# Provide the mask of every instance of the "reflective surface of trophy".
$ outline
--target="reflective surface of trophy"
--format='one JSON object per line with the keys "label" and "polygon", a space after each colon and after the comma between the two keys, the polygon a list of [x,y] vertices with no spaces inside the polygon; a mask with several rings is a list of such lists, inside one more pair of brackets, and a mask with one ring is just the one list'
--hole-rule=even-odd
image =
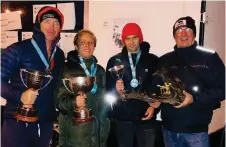
{"label": "reflective surface of trophy", "polygon": [[[25,87],[26,87],[29,89],[40,90],[46,87],[52,79],[52,76],[48,75],[50,74],[45,74],[39,71],[28,69],[20,69],[20,76],[23,83]],[[37,114],[38,112],[37,108],[33,105],[29,105],[23,104],[22,103],[18,105],[17,112],[14,114],[17,120],[28,122],[34,122],[38,120]],[[43,81],[46,77],[47,78],[49,79],[47,83],[42,87],[43,83]],[[25,79],[26,79],[25,82],[23,76],[24,72],[26,76]]]}
{"label": "reflective surface of trophy", "polygon": [[113,67],[108,69],[108,70],[112,75],[115,79],[115,75],[117,78],[117,80],[121,80],[123,76],[122,74],[123,74],[124,65],[117,65],[113,66]]}
{"label": "reflective surface of trophy", "polygon": [[154,93],[151,96],[151,98],[160,102],[167,103],[174,105],[178,105],[182,103],[184,101],[185,97],[184,93],[183,95],[184,86],[183,82],[177,77],[171,73],[166,69],[163,68],[163,69],[157,71],[152,75],[156,76],[160,76],[164,84],[162,85],[157,85],[155,86],[159,87],[160,94],[158,95]]}
{"label": "reflective surface of trophy", "polygon": [[[90,91],[93,87],[95,81],[95,77],[89,77],[80,76],[76,77],[66,78],[62,79],[63,83],[66,89],[70,92],[75,94],[76,95],[83,95]],[[92,110],[89,108],[83,107],[79,107],[75,106],[75,109],[73,113],[73,120],[71,120],[75,123],[79,123],[91,121],[93,119],[92,114]]]}
{"label": "reflective surface of trophy", "polygon": [[161,69],[153,74],[155,76],[160,76],[164,84],[162,85],[156,85],[156,87],[159,87],[159,94],[153,93],[150,95],[149,95],[145,93],[132,92],[130,93],[122,93],[121,95],[121,99],[129,99],[134,98],[132,99],[137,99],[150,103],[156,102],[167,103],[174,105],[178,105],[182,103],[184,101],[185,97],[184,93],[183,95],[184,85],[180,79],[174,76],[165,69]]}

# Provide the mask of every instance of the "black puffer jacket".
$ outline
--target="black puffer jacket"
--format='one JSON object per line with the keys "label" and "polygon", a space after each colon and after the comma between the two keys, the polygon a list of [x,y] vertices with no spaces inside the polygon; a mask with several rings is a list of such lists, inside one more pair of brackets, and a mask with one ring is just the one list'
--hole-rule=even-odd
{"label": "black puffer jacket", "polygon": [[[128,52],[125,46],[122,51],[122,52],[110,58],[107,65],[107,90],[108,92],[112,92],[117,93],[115,87],[117,78],[113,77],[109,71],[108,70],[110,68],[118,64],[123,64],[124,66],[123,72],[123,76],[122,80],[124,81],[125,90],[128,92],[134,91],[141,92],[148,92],[148,89],[150,84],[152,80],[152,74],[155,70],[158,59],[158,57],[154,55],[149,53],[149,47],[141,44],[141,54],[139,62],[137,63],[136,70],[136,77],[140,83],[138,87],[133,89],[130,85],[130,81],[132,80],[132,74],[128,56]],[[124,101],[122,101],[118,99],[117,103],[113,106],[113,111],[109,113],[111,117],[118,120],[129,121],[137,121],[139,122],[144,115],[146,111],[149,106],[149,104],[140,100],[135,99],[131,99]],[[155,120],[155,116],[151,119]]]}
{"label": "black puffer jacket", "polygon": [[[31,42],[31,38],[11,45],[7,48],[1,56],[1,96],[7,100],[6,106],[4,110],[4,118],[13,118],[12,113],[16,112],[18,103],[20,103],[21,95],[27,88],[23,84],[20,77],[20,68],[28,69],[32,69],[40,71],[45,73],[46,68],[45,66]],[[54,67],[52,71],[53,80],[49,84],[48,86],[43,89],[39,91],[39,94],[35,102],[35,104],[38,109],[38,113],[39,121],[52,121],[56,119],[56,116],[54,100],[54,94],[56,87],[59,75],[63,68],[64,62],[64,53],[58,46],[56,52],[54,56]],[[33,34],[33,38],[36,42],[40,48],[46,59],[48,59],[48,56],[46,47],[45,38],[44,34],[40,30],[40,25],[36,19],[35,27]],[[57,38],[55,42],[52,46],[55,47],[60,38]],[[46,78],[43,85],[47,82]],[[10,83],[7,82],[10,80]]]}
{"label": "black puffer jacket", "polygon": [[[185,89],[188,93],[192,94],[194,99],[194,103],[186,107],[178,109],[174,108],[172,105],[166,104],[162,104],[161,114],[163,122],[164,127],[172,131],[178,132],[189,133],[202,132],[208,130],[208,125],[211,121],[213,110],[219,107],[220,101],[225,100],[225,68],[223,63],[216,52],[212,53],[206,51],[202,51],[196,48],[197,42],[191,46],[186,48],[178,48],[175,46],[173,51],[164,55],[160,58],[159,65],[159,69],[163,68],[167,69],[177,77],[181,79],[185,85]],[[153,81],[153,85],[157,85],[163,82],[158,78],[160,77],[155,77]],[[194,90],[194,87],[198,88],[198,91]]]}

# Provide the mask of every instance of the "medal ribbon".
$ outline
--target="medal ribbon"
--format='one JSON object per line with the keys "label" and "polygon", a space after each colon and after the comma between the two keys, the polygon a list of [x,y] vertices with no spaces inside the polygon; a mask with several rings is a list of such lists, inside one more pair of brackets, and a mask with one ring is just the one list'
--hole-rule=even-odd
{"label": "medal ribbon", "polygon": [[[50,64],[48,63],[41,50],[37,44],[34,39],[31,39],[31,42],[38,53],[43,63],[45,64],[47,70],[49,68]],[[56,54],[56,48],[57,50],[56,45],[49,61],[51,64],[51,60],[53,59],[55,52]]]}
{"label": "medal ribbon", "polygon": [[135,67],[132,60],[132,57],[130,52],[128,52],[128,54],[129,60],[132,73],[132,79],[136,79],[136,66],[140,58],[141,54],[141,50],[139,50],[137,55],[136,60]]}
{"label": "medal ribbon", "polygon": [[[91,72],[89,72],[82,57],[80,56],[79,55],[79,59],[81,63],[80,64],[81,66],[84,70],[87,76],[90,77],[95,76],[97,70],[97,66],[95,62],[94,63],[94,59],[92,56],[93,62],[91,66]],[[95,94],[97,90],[97,86],[96,82],[95,82],[91,91],[92,94]]]}

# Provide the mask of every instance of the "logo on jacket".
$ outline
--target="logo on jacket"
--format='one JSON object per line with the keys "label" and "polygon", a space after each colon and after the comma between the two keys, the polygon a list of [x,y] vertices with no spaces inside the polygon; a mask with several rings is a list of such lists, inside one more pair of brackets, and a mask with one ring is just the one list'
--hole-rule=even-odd
{"label": "logo on jacket", "polygon": [[118,62],[120,62],[122,61],[118,58],[114,59]]}
{"label": "logo on jacket", "polygon": [[145,69],[145,72],[148,72],[148,69]]}

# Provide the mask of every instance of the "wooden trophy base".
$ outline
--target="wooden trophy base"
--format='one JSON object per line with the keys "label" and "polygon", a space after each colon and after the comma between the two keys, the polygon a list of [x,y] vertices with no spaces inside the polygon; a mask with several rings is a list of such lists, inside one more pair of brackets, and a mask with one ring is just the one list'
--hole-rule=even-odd
{"label": "wooden trophy base", "polygon": [[31,117],[21,115],[17,113],[14,113],[14,116],[17,120],[31,123],[34,122],[35,122],[39,119],[38,118],[37,116]]}
{"label": "wooden trophy base", "polygon": [[87,122],[93,120],[93,117],[89,117],[91,118],[73,118],[72,122],[73,121],[75,123],[82,123]]}

